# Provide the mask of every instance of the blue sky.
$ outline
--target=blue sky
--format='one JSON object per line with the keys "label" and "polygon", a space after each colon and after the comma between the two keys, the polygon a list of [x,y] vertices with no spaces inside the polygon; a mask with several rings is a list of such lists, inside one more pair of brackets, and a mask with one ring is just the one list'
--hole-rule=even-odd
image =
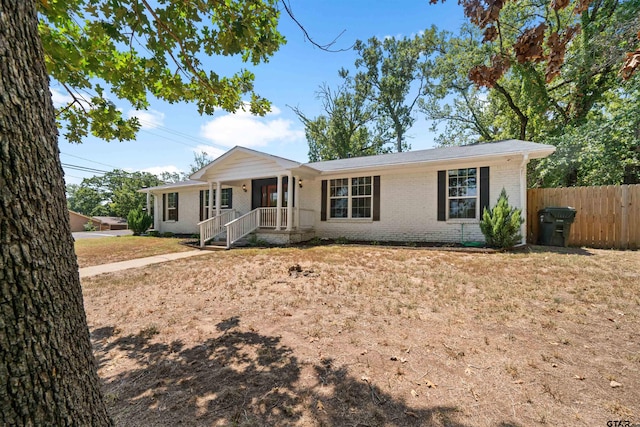
{"label": "blue sky", "polygon": [[[329,53],[315,47],[305,39],[303,33],[283,10],[279,28],[288,41],[267,63],[251,68],[255,75],[255,91],[272,102],[272,112],[264,117],[254,117],[247,113],[229,114],[219,109],[213,116],[200,116],[194,104],[169,104],[152,99],[149,111],[133,112],[128,105],[116,103],[128,114],[136,114],[140,119],[142,128],[134,142],[107,142],[91,137],[79,145],[67,143],[61,136],[59,144],[62,163],[104,170],[120,169],[158,173],[162,171],[179,172],[188,170],[195,152],[205,151],[214,158],[234,146],[239,145],[299,161],[307,161],[308,148],[302,125],[288,106],[297,106],[310,118],[322,113],[320,102],[316,98],[316,90],[323,82],[335,88],[339,81],[337,73],[341,67],[352,69],[356,56],[352,51]],[[454,0],[431,6],[427,0],[395,1],[329,0],[310,2],[298,0],[291,0],[290,5],[296,17],[318,44],[328,43],[344,31],[334,48],[348,48],[357,39],[411,36],[433,25],[442,30],[457,31],[464,22],[462,8]],[[409,142],[414,150],[433,147],[433,138],[424,119],[419,119],[409,133]],[[66,183],[80,183],[82,179],[95,174],[64,167]],[[212,58],[211,67],[218,71],[224,71],[223,67],[238,66],[239,61],[217,61]],[[55,83],[52,87],[54,103],[64,101],[64,96]]]}

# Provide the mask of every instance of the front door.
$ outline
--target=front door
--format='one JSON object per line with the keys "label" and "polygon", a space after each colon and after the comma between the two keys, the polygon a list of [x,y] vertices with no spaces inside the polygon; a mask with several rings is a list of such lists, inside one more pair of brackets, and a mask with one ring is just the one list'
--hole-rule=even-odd
{"label": "front door", "polygon": [[261,202],[260,207],[277,207],[277,184],[269,184],[261,186]]}
{"label": "front door", "polygon": [[[277,192],[277,178],[270,178],[266,179],[252,180],[252,210],[261,207],[276,207],[278,195]],[[283,189],[282,202],[281,206],[286,208],[288,197],[288,181],[287,177],[283,177],[283,183],[282,185]]]}

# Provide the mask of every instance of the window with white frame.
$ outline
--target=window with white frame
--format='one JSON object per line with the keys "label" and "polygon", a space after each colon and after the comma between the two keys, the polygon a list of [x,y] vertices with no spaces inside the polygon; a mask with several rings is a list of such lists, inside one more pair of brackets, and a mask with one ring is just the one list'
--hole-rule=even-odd
{"label": "window with white frame", "polygon": [[367,177],[345,178],[335,179],[329,180],[329,218],[372,218],[372,208],[373,190],[372,177]]}
{"label": "window with white frame", "polygon": [[477,219],[478,193],[478,175],[477,168],[464,168],[448,170],[448,215],[449,219]]}
{"label": "window with white frame", "polygon": [[178,192],[168,193],[167,195],[166,212],[166,216],[167,220],[172,221],[177,221],[178,217]]}
{"label": "window with white frame", "polygon": [[[200,190],[200,204],[201,220],[204,219],[209,218],[209,190]],[[232,197],[232,188],[225,188],[221,190],[221,209],[231,209]],[[215,210],[216,194],[216,188],[213,191],[213,201],[212,203]]]}
{"label": "window with white frame", "polygon": [[334,179],[330,180],[329,192],[330,214],[330,218],[348,218],[349,191],[348,178],[342,178],[340,179]]}

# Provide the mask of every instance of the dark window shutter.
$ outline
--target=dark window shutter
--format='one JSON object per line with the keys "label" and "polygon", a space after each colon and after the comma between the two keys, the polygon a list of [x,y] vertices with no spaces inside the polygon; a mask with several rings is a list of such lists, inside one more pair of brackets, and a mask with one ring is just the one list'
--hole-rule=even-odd
{"label": "dark window shutter", "polygon": [[176,192],[175,195],[175,213],[176,211],[175,217],[175,221],[178,221],[178,217],[179,205],[178,199],[179,193]]}
{"label": "dark window shutter", "polygon": [[321,185],[321,221],[326,221],[327,219],[327,196],[328,198],[327,189],[327,180],[322,180]]}
{"label": "dark window shutter", "polygon": [[480,206],[480,217],[481,219],[485,208],[489,208],[490,199],[489,190],[489,167],[480,167],[480,186],[479,190]]}
{"label": "dark window shutter", "polygon": [[438,171],[437,193],[437,221],[446,221],[447,180],[447,175],[446,170]]}
{"label": "dark window shutter", "polygon": [[167,212],[166,205],[166,193],[163,193],[162,198],[162,215],[163,221],[166,221],[166,210]]}
{"label": "dark window shutter", "polygon": [[373,179],[373,214],[372,212],[373,217],[373,221],[380,221],[380,176],[374,176]]}
{"label": "dark window shutter", "polygon": [[200,211],[199,220],[202,221],[204,220],[204,191],[206,190],[200,190],[199,194],[200,206]]}
{"label": "dark window shutter", "polygon": [[228,209],[232,209],[232,197],[233,193],[232,188],[228,188],[227,190],[228,194]]}

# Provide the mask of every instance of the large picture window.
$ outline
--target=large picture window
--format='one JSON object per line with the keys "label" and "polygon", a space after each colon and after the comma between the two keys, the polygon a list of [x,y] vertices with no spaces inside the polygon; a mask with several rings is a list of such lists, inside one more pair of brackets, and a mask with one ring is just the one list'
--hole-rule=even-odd
{"label": "large picture window", "polygon": [[478,183],[477,168],[464,168],[458,169],[448,170],[448,215],[449,219],[477,219],[478,192]]}
{"label": "large picture window", "polygon": [[373,192],[372,177],[365,177],[333,179],[329,181],[329,218],[372,218],[372,204]]}

